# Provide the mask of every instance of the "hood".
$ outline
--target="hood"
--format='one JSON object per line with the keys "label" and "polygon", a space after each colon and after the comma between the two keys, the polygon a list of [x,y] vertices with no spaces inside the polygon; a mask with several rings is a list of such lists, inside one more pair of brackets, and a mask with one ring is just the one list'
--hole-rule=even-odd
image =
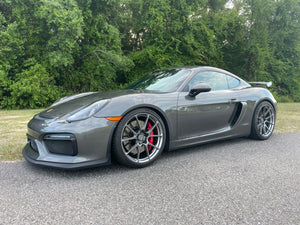
{"label": "hood", "polygon": [[49,119],[60,118],[68,114],[72,114],[80,110],[95,102],[106,99],[109,99],[121,96],[140,93],[152,93],[152,91],[142,90],[128,90],[124,89],[126,90],[122,90],[106,92],[102,93],[98,92],[92,92],[80,94],[62,98],[63,99],[59,100],[49,107],[37,115],[41,116],[40,117]]}

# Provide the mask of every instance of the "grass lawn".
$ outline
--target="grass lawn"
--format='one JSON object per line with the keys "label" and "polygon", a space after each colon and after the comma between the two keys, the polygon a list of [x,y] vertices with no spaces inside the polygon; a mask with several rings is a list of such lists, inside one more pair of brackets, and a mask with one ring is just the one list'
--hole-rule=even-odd
{"label": "grass lawn", "polygon": [[36,110],[0,110],[0,161],[13,160],[22,159],[22,155],[21,151],[27,141],[26,135],[27,125],[29,121],[33,116],[35,114],[42,110],[38,109]]}
{"label": "grass lawn", "polygon": [[275,130],[276,133],[287,133],[300,131],[300,103],[279,103],[278,105],[277,112],[277,116]]}
{"label": "grass lawn", "polygon": [[[26,143],[26,129],[28,121],[33,117],[33,115],[41,111],[39,108],[35,110],[9,110],[11,111],[0,110],[0,161],[6,161],[22,159],[22,149]],[[275,133],[282,133],[295,132],[300,131],[300,103],[279,103],[278,107],[276,125],[275,129]]]}

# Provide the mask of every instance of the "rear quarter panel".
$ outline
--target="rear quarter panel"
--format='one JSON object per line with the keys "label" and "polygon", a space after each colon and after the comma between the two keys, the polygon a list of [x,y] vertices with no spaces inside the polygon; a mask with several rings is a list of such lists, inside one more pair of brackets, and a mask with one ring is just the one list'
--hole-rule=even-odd
{"label": "rear quarter panel", "polygon": [[260,102],[265,101],[269,101],[274,107],[276,112],[277,104],[277,102],[273,96],[270,91],[264,88],[256,87],[249,87],[251,88],[246,88],[241,90],[240,93],[240,101],[242,102],[246,102],[247,104],[247,111],[245,116],[244,118],[246,122],[247,120],[251,129],[252,120],[254,111]]}
{"label": "rear quarter panel", "polygon": [[270,102],[274,107],[276,110],[277,104],[277,102],[273,96],[270,91],[264,88],[256,87],[249,87],[251,88],[246,88],[241,90],[240,93],[240,97],[241,101],[246,101],[248,104],[250,108],[248,109],[252,109],[253,112],[259,103],[265,100]]}

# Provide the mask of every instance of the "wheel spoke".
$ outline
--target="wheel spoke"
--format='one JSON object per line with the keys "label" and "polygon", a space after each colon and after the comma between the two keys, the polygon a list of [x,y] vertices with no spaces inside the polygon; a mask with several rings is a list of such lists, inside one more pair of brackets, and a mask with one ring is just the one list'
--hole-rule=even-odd
{"label": "wheel spoke", "polygon": [[136,138],[136,136],[132,136],[134,137],[130,137],[128,138],[122,139],[122,142],[133,140],[137,139]]}
{"label": "wheel spoke", "polygon": [[140,130],[142,129],[137,115],[135,115],[135,118],[137,122],[138,126]]}
{"label": "wheel spoke", "polygon": [[130,131],[136,135],[137,134],[132,128],[130,124],[128,125],[126,125],[125,128],[128,128]]}
{"label": "wheel spoke", "polygon": [[271,126],[267,126],[266,124],[267,131],[268,133],[271,129]]}
{"label": "wheel spoke", "polygon": [[267,117],[265,117],[265,121],[270,119],[270,118],[274,116],[272,114]]}
{"label": "wheel spoke", "polygon": [[164,135],[161,134],[159,135],[150,135],[147,137],[162,137]]}
{"label": "wheel spoke", "polygon": [[126,155],[128,155],[135,149],[137,149],[135,148],[139,145],[137,144],[135,144],[127,153],[126,151]]}
{"label": "wheel spoke", "polygon": [[138,163],[140,159],[141,147],[142,146],[138,145],[138,149],[137,158]]}
{"label": "wheel spoke", "polygon": [[147,144],[150,145],[152,147],[157,149],[158,147],[150,143]]}
{"label": "wheel spoke", "polygon": [[269,108],[262,114],[265,116],[267,116],[271,109]]}
{"label": "wheel spoke", "polygon": [[146,117],[145,123],[142,129],[143,130],[145,131],[147,126],[148,121],[150,116],[151,115],[147,114],[147,119]]}
{"label": "wheel spoke", "polygon": [[145,146],[146,150],[145,150],[147,154],[147,157],[150,161],[150,156],[148,148],[148,146]]}
{"label": "wheel spoke", "polygon": [[268,126],[264,125],[263,126],[263,130],[264,134],[263,132],[264,135],[267,133],[266,128]]}

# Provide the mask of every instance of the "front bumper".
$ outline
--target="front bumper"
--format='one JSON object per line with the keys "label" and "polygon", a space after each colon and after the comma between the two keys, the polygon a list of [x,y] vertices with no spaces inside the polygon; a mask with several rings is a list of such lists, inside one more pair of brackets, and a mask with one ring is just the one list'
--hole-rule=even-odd
{"label": "front bumper", "polygon": [[[92,117],[86,120],[69,123],[65,123],[43,119],[39,117],[35,117],[28,123],[28,142],[25,146],[22,153],[26,160],[34,164],[65,169],[69,169],[84,168],[110,164],[111,160],[110,151],[112,135],[117,122],[108,121],[104,118],[98,118]],[[48,141],[54,138],[54,144]],[[58,142],[55,141],[55,137],[59,137]],[[65,136],[67,139],[61,138]]]}

